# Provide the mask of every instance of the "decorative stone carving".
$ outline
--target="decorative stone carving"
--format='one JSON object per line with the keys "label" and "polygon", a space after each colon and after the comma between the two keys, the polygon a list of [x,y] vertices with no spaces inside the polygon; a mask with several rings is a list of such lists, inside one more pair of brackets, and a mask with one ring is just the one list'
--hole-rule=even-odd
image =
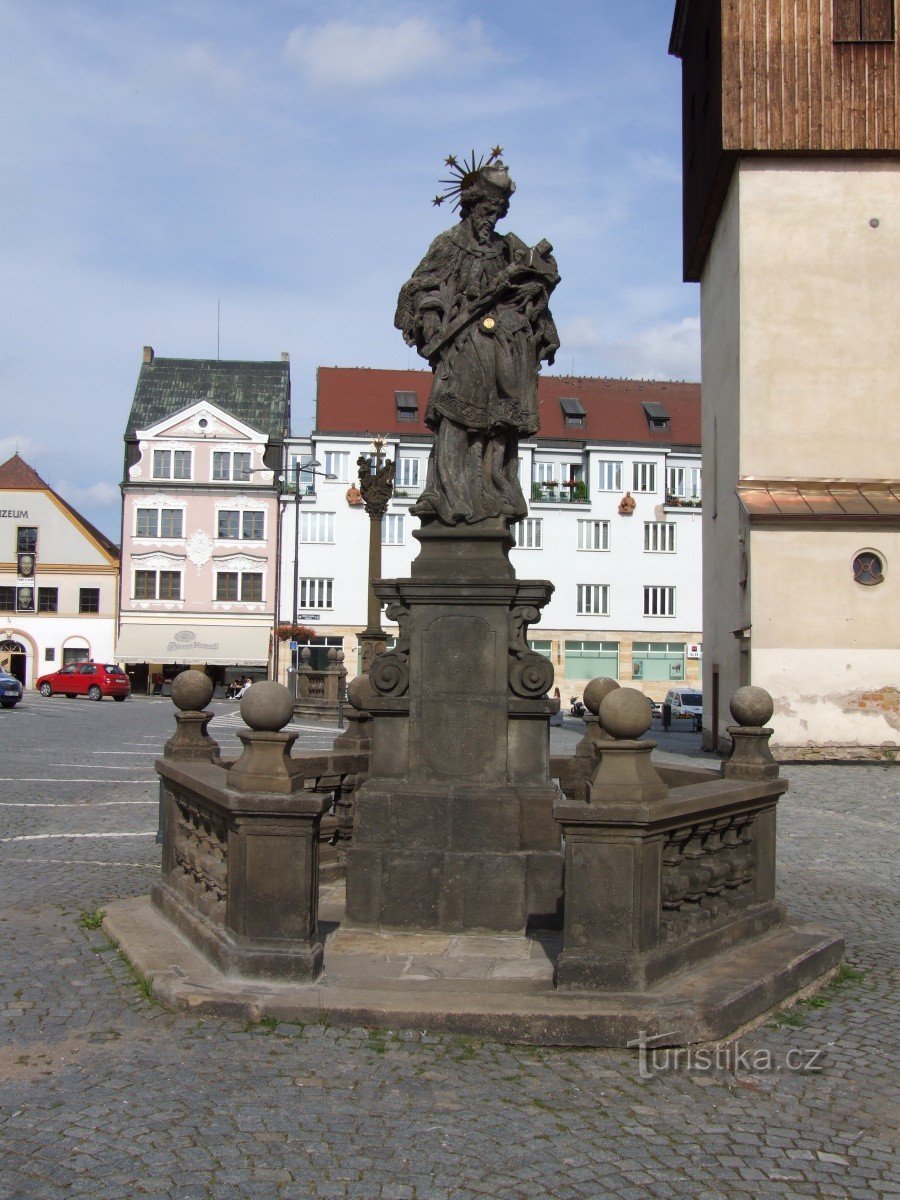
{"label": "decorative stone carving", "polygon": [[756,862],[753,813],[742,813],[708,822],[698,822],[668,832],[663,846],[661,882],[661,917],[666,939],[673,940],[696,933],[706,925],[726,919],[755,900],[754,877]]}
{"label": "decorative stone carving", "polygon": [[409,686],[409,622],[410,612],[409,607],[396,600],[387,605],[385,611],[388,618],[398,624],[398,635],[394,649],[375,658],[369,672],[370,683],[380,695],[398,697],[406,694]]}
{"label": "decorative stone carving", "polygon": [[393,492],[395,464],[391,459],[376,466],[373,472],[370,457],[361,454],[357,460],[358,472],[362,500],[370,519],[382,520]]}
{"label": "decorative stone carving", "polygon": [[227,844],[224,823],[215,819],[207,812],[202,813],[180,798],[176,805],[176,826],[173,839],[174,869],[172,875],[173,885],[186,893],[193,904],[203,915],[220,921],[224,920],[227,889]]}
{"label": "decorative stone carving", "polygon": [[545,656],[529,650],[527,639],[527,627],[538,620],[541,614],[536,606],[522,605],[511,608],[509,622],[510,627],[509,648],[511,659],[509,666],[509,686],[513,693],[524,698],[538,698],[546,694],[552,686],[554,677],[554,667]]}
{"label": "decorative stone carving", "polygon": [[372,685],[379,694],[386,696],[400,696],[406,694],[409,684],[409,666],[407,656],[394,650],[381,655],[375,660],[370,670],[370,678]]}
{"label": "decorative stone carving", "polygon": [[545,656],[530,651],[510,663],[509,680],[511,690],[517,695],[526,698],[538,698],[546,694],[553,685],[554,671],[552,664]]}

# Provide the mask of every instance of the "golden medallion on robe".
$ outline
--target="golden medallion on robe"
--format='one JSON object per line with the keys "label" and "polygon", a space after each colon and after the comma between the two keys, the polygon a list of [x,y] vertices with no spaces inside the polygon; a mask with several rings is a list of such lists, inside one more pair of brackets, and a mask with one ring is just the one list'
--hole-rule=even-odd
{"label": "golden medallion on robe", "polygon": [[481,322],[481,328],[483,332],[489,335],[495,334],[496,326],[496,319],[490,316],[486,316]]}

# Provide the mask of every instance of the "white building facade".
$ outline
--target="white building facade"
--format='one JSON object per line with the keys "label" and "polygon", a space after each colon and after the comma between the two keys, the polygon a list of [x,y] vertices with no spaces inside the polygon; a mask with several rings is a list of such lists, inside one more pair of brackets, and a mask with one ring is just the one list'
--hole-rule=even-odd
{"label": "white building facade", "polygon": [[[674,683],[698,683],[701,653],[701,484],[699,443],[682,440],[699,429],[699,388],[695,386],[547,377],[541,380],[542,420],[551,435],[520,444],[520,479],[529,503],[529,516],[514,527],[516,543],[510,554],[518,577],[550,579],[556,588],[540,622],[529,631],[533,647],[551,658],[564,703],[592,678],[607,675],[660,699]],[[350,677],[359,670],[357,636],[365,627],[369,521],[355,487],[358,456],[374,453],[371,435],[334,427],[350,419],[385,437],[383,454],[395,461],[395,492],[382,525],[382,577],[406,577],[420,546],[413,535],[420,522],[407,511],[424,484],[431,437],[421,423],[432,375],[426,372],[357,371],[334,368],[319,371],[317,431],[286,443],[286,480],[291,481],[295,469],[315,461],[317,474],[301,470],[299,504],[290,503],[283,513],[281,620],[293,620],[294,514],[299,511],[297,619],[315,632],[318,646],[341,646]],[[584,422],[569,425],[561,400],[576,401],[569,419]],[[653,430],[647,409],[659,413]],[[596,436],[605,423],[611,436]],[[383,619],[388,634],[396,629]]]}
{"label": "white building facade", "polygon": [[78,661],[114,662],[118,565],[118,547],[58,495],[18,454],[0,466],[0,666],[12,673],[29,689],[38,677]]}

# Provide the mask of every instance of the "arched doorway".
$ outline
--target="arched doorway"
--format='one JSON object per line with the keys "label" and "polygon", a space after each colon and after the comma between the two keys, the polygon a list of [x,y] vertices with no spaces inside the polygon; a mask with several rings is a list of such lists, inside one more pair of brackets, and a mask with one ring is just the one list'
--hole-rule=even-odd
{"label": "arched doorway", "polygon": [[23,644],[11,638],[0,641],[0,667],[16,677],[22,685],[26,687],[26,649]]}

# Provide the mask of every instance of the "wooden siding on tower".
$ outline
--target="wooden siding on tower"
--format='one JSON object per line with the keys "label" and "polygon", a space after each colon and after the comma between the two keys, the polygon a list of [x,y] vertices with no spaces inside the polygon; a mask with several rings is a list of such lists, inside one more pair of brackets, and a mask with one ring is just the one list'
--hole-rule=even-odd
{"label": "wooden siding on tower", "polygon": [[[896,37],[896,12],[891,23],[892,41],[836,41],[834,37],[848,33],[845,25],[834,28],[834,0],[677,0],[670,51],[682,58],[684,276],[690,280],[699,280],[736,160],[741,154],[895,154],[900,151],[898,101],[900,94],[900,57]],[[860,30],[885,32],[885,13],[876,22],[860,17]]]}
{"label": "wooden siding on tower", "polygon": [[744,152],[775,152],[788,151],[889,152],[898,150],[898,95],[900,91],[900,59],[895,42],[834,42],[833,0],[722,0],[723,78],[723,149]]}

